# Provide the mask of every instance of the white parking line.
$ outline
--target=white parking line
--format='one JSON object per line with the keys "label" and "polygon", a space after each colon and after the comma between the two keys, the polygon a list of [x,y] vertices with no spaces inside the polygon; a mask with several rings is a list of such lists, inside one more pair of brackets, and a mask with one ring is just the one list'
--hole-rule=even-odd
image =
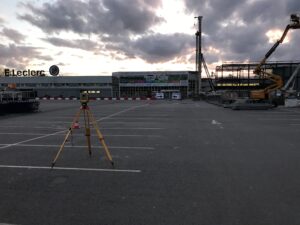
{"label": "white parking line", "polygon": [[48,129],[46,130],[50,129],[63,130],[65,130],[65,126],[64,128],[60,127],[61,128],[55,127],[47,127],[43,126],[43,127],[38,126],[32,127],[33,126],[27,127],[29,126],[14,125],[0,125],[0,128],[23,128],[38,129]]}
{"label": "white parking line", "polygon": [[[282,111],[295,113],[298,114],[300,113],[300,111],[298,110],[287,109],[283,109]],[[295,109],[296,109],[296,108],[295,107]]]}
{"label": "white parking line", "polygon": [[221,129],[225,129],[224,128],[222,125],[222,123],[216,120],[212,120],[211,123],[212,125],[216,125],[217,126]]}
{"label": "white parking line", "polygon": [[134,109],[144,107],[149,105],[149,103],[141,105],[137,106],[134,106],[124,110],[118,112],[107,116],[105,117],[99,118],[101,119],[96,120],[97,122],[102,121],[106,119],[108,119],[117,115],[121,114],[125,112],[130,111]]}
{"label": "white parking line", "polygon": [[[137,123],[143,123],[147,122],[148,123],[152,122],[152,120],[150,121],[143,121],[139,120],[139,121],[133,119],[124,121],[118,121],[116,118],[116,121],[104,121],[100,123],[103,124],[120,124]],[[43,120],[38,122],[40,123],[38,124],[51,124],[60,125],[71,124],[72,120],[68,121],[47,121]],[[8,127],[9,126],[16,127],[21,127],[17,124],[21,123],[19,122],[14,121],[14,123],[9,123]],[[35,123],[38,120],[32,121],[26,120],[25,122],[29,124]],[[82,120],[79,120],[79,122],[84,122],[83,118]],[[4,125],[1,125],[1,127],[4,127]],[[24,122],[23,120],[22,122]]]}
{"label": "white parking line", "polygon": [[[149,150],[155,150],[155,148],[153,147],[146,147],[140,146],[142,147],[137,146],[133,147],[127,146],[109,146],[109,149],[131,149],[136,150],[134,149]],[[58,148],[62,145],[54,145],[36,144],[18,144],[13,146],[28,147],[41,147]],[[85,148],[88,146],[84,145],[72,145],[74,146],[68,145],[63,146],[66,148]],[[94,146],[93,145],[90,147],[95,148],[104,148],[100,145]],[[0,146],[6,147],[7,146],[11,144],[0,144]]]}
{"label": "white parking line", "polygon": [[133,170],[123,169],[107,169],[89,168],[82,168],[64,167],[56,167],[52,168],[49,166],[26,166],[8,165],[0,165],[0,168],[4,168],[19,169],[34,169],[47,170],[51,171],[52,170],[59,170],[78,171],[82,171],[101,172],[115,172],[134,173],[139,173],[143,171],[139,170]]}
{"label": "white parking line", "polygon": [[166,119],[173,119],[169,117],[171,116],[165,117],[150,117],[144,116],[146,117],[114,117],[115,120],[120,120],[118,121],[126,120],[126,121],[130,120],[134,121],[139,120],[151,120],[150,123],[153,120],[161,119],[165,120]]}
{"label": "white parking line", "polygon": [[[164,136],[160,135],[141,135],[137,134],[129,135],[125,134],[127,135],[118,134],[114,135],[110,134],[106,134],[105,137],[146,137],[157,138],[161,138]],[[21,135],[34,136],[38,136],[42,134],[40,133],[29,133],[13,132],[0,132],[0,135]],[[84,134],[72,134],[72,136],[84,136]],[[91,134],[91,136],[97,137],[97,135],[95,135]],[[56,135],[60,135],[62,134],[58,134]]]}
{"label": "white parking line", "polygon": [[[156,127],[131,127],[127,128],[123,127],[124,128],[108,127],[100,127],[101,130],[118,130],[116,129],[123,130],[127,130],[125,129],[132,130],[162,130],[166,128]],[[61,132],[66,131],[67,131],[66,128],[61,128],[63,127],[58,128],[52,127],[37,127],[19,126],[15,126],[9,125],[7,126],[0,126],[0,128],[22,128],[39,129],[44,129],[51,130],[49,129],[57,130],[61,130]],[[93,127],[90,129],[94,129]]]}
{"label": "white parking line", "polygon": [[66,131],[64,129],[63,131],[59,131],[54,133],[44,135],[34,138],[29,139],[19,142],[11,144],[9,144],[5,146],[0,147],[0,149],[8,148],[9,147],[18,145],[28,142],[40,139],[51,136],[64,132]]}
{"label": "white parking line", "polygon": [[104,130],[102,129],[109,130],[162,130],[167,128],[153,127],[135,127],[125,128],[127,127],[121,128],[111,128],[105,127],[107,128],[102,127],[99,129]]}
{"label": "white parking line", "polygon": [[1,132],[0,135],[21,135],[36,136],[41,135],[41,133],[28,133],[14,132]]}
{"label": "white parking line", "polygon": [[[28,142],[44,138],[55,135],[61,133],[65,132],[67,130],[63,130],[61,131],[56,132],[49,134],[43,135],[38,137],[29,139],[19,142],[15,143],[0,147],[0,149],[8,148],[9,147],[14,146]],[[112,114],[105,117],[103,117],[95,121],[101,121],[112,117],[137,108],[148,106],[150,104],[142,104],[144,105],[134,106],[120,111]]]}
{"label": "white parking line", "polygon": [[0,223],[0,225],[17,225],[15,224],[3,223]]}
{"label": "white parking line", "polygon": [[300,118],[258,118],[258,120],[263,121],[300,121]]}

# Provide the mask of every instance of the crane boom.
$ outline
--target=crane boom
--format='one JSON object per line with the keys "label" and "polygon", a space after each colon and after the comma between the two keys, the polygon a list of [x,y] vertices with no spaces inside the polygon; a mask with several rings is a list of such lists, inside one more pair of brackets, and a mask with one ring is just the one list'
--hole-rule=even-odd
{"label": "crane boom", "polygon": [[254,74],[260,75],[264,75],[267,79],[272,81],[273,83],[265,88],[260,90],[255,90],[251,91],[250,96],[253,99],[265,99],[269,97],[268,95],[273,91],[279,89],[283,86],[283,81],[281,77],[281,76],[264,71],[263,72],[261,68],[263,64],[264,65],[267,60],[284,40],[287,34],[290,29],[300,29],[300,19],[298,15],[292,13],[291,18],[291,23],[287,25],[281,37],[271,48],[257,66],[254,71]]}

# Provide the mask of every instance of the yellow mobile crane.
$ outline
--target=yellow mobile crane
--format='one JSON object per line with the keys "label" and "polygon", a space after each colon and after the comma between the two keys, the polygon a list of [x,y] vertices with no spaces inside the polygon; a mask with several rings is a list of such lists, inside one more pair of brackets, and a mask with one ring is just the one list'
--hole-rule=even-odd
{"label": "yellow mobile crane", "polygon": [[276,49],[284,40],[287,34],[290,29],[300,29],[300,20],[299,15],[295,14],[292,14],[290,18],[291,23],[287,25],[281,37],[272,47],[267,53],[257,66],[254,71],[254,74],[256,74],[260,76],[264,75],[266,79],[267,79],[273,82],[271,85],[269,85],[263,89],[255,90],[251,91],[250,93],[250,97],[251,99],[260,100],[265,100],[270,98],[270,93],[276,90],[279,90],[283,85],[283,81],[281,77],[281,76],[264,71],[261,67]]}

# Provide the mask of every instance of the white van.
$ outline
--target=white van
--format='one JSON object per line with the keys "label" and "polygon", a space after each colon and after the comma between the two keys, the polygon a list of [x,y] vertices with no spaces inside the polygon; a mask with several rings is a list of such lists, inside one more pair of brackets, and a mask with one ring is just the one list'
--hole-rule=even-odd
{"label": "white van", "polygon": [[177,100],[181,100],[181,93],[179,92],[173,92],[172,95],[172,99]]}
{"label": "white van", "polygon": [[164,93],[155,93],[155,99],[164,99]]}

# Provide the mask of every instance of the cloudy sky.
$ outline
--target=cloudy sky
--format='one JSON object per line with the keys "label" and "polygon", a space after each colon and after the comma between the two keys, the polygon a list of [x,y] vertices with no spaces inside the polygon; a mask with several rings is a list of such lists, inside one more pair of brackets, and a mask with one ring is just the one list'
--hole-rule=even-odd
{"label": "cloudy sky", "polygon": [[[300,11],[300,0],[149,0],[23,0],[0,0],[0,67],[19,69],[48,69],[51,64],[59,65],[63,75],[108,75],[116,71],[195,70],[195,33],[197,29],[197,21],[194,16],[203,16],[203,52],[210,69],[223,62],[234,61],[242,62],[249,61],[258,61],[281,35],[281,33],[289,22],[289,15]],[[300,60],[300,30],[293,30],[288,36],[285,43],[277,50],[270,60]]]}

